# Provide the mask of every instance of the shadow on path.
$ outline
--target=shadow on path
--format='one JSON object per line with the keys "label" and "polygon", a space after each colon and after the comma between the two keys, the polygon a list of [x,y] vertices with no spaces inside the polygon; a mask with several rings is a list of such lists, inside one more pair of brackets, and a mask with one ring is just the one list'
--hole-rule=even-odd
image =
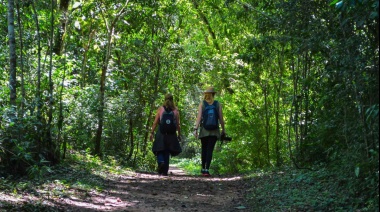
{"label": "shadow on path", "polygon": [[[96,190],[83,190],[77,189],[72,191],[70,195],[50,197],[45,196],[38,200],[32,200],[35,202],[39,202],[45,206],[43,211],[112,211],[146,212],[153,211],[173,212],[184,211],[210,212],[249,211],[244,205],[245,187],[245,181],[240,176],[230,177],[206,177],[189,175],[175,165],[171,165],[169,171],[169,176],[161,176],[155,173],[140,173],[132,172],[127,175],[114,175],[105,179],[105,189],[100,191]],[[0,212],[2,201],[1,194],[0,196]],[[24,199],[24,201],[33,201],[29,200]]]}

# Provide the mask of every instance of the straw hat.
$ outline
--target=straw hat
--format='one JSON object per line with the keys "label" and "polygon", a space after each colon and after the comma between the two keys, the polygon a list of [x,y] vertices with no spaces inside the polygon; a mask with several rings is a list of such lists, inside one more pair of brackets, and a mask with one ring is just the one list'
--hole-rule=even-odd
{"label": "straw hat", "polygon": [[211,93],[215,94],[216,92],[214,89],[214,87],[209,87],[203,92],[206,93]]}

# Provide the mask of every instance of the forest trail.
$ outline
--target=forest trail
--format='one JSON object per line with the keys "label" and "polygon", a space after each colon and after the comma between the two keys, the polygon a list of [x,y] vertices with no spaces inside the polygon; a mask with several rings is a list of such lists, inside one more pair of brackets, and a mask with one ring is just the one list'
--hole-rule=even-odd
{"label": "forest trail", "polygon": [[169,176],[161,176],[155,173],[134,173],[130,175],[117,175],[114,180],[109,179],[106,184],[106,189],[100,193],[84,193],[82,198],[75,199],[71,198],[60,198],[59,208],[65,211],[118,211],[141,212],[154,212],[159,211],[166,212],[183,211],[210,212],[215,211],[219,212],[242,211],[249,211],[248,207],[244,205],[244,198],[245,192],[243,179],[239,176],[233,177],[226,177],[214,176],[210,177],[194,176],[187,175],[185,172],[174,165],[170,165]]}

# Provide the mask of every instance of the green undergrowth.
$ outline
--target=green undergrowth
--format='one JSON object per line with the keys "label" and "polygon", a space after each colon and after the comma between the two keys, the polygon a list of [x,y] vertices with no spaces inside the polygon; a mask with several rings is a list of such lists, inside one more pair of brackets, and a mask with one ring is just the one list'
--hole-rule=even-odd
{"label": "green undergrowth", "polygon": [[[324,167],[314,167],[313,171],[306,169],[298,169],[291,167],[284,167],[262,170],[255,170],[248,173],[244,171],[244,178],[248,186],[246,192],[246,199],[252,211],[310,211],[320,212],[329,211],[339,211],[343,212],[350,211],[360,212],[365,211],[379,211],[378,206],[378,191],[377,197],[369,197],[368,193],[356,191],[352,186],[352,181],[359,181],[354,176],[350,178],[344,175],[336,173]],[[191,175],[199,175],[200,165],[199,157],[191,159],[176,159],[171,160]],[[220,173],[223,177],[226,174]]]}
{"label": "green undergrowth", "polygon": [[251,182],[247,198],[250,203],[252,208],[256,211],[343,211],[378,211],[378,203],[364,198],[365,195],[359,193],[353,194],[347,183],[347,179],[330,172],[325,169],[320,169],[316,171],[304,170],[289,168],[290,169],[275,170],[251,173]]}
{"label": "green undergrowth", "polygon": [[[72,152],[69,157],[58,165],[51,167],[36,168],[32,167],[28,172],[28,176],[20,177],[12,176],[0,177],[0,206],[0,210],[11,211],[54,211],[59,209],[43,204],[43,199],[53,199],[63,197],[68,197],[77,198],[90,193],[99,193],[104,192],[105,186],[108,181],[113,179],[122,174],[128,175],[132,173],[130,169],[120,166],[115,159],[111,158],[112,157],[100,159],[84,152],[80,153],[76,152]],[[6,201],[11,199],[20,201]],[[28,198],[30,201],[23,201]]]}
{"label": "green undergrowth", "polygon": [[[314,171],[284,167],[280,169],[255,170],[244,174],[244,182],[247,205],[253,211],[351,211],[359,212],[366,211],[378,211],[378,189],[377,194],[370,196],[367,191],[356,191],[350,182],[357,180],[355,176],[351,178],[323,167],[314,167]],[[108,181],[116,179],[121,175],[132,175],[133,171],[120,165],[112,157],[100,159],[87,153],[72,152],[70,157],[57,166],[45,168],[37,168],[30,170],[30,176],[16,179],[15,176],[0,177],[0,211],[59,211],[60,209],[45,205],[44,200],[63,198],[81,198],[89,193],[103,193]],[[200,159],[199,155],[190,159],[173,157],[170,162],[183,169],[190,175],[200,175]],[[219,173],[211,168],[211,173],[226,176],[226,174]],[[8,201],[7,199],[17,199],[20,201]]]}
{"label": "green undergrowth", "polygon": [[[192,175],[198,175],[200,174],[201,166],[200,155],[196,155],[195,157],[191,158],[171,158],[171,159],[170,163],[175,164],[179,167],[183,169],[187,174]],[[211,169],[210,169],[211,172],[215,171]]]}

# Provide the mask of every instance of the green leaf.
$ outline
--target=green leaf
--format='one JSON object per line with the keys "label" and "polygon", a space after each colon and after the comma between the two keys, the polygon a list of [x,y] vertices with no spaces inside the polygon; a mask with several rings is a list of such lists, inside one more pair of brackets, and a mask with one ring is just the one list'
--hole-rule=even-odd
{"label": "green leaf", "polygon": [[80,29],[81,28],[80,25],[79,21],[75,21],[75,24],[74,24],[77,29]]}
{"label": "green leaf", "polygon": [[341,1],[342,0],[333,0],[330,4],[330,5],[334,5]]}
{"label": "green leaf", "polygon": [[374,19],[378,18],[378,12],[377,11],[373,11],[373,13],[372,11],[369,17],[370,19]]}
{"label": "green leaf", "polygon": [[336,5],[335,5],[337,9],[341,9],[343,7],[343,3],[345,2],[342,1],[338,1],[340,2],[336,3]]}
{"label": "green leaf", "polygon": [[80,2],[75,2],[73,6],[73,9],[75,9],[81,6],[83,4]]}
{"label": "green leaf", "polygon": [[244,206],[239,206],[234,208],[241,210],[242,209],[246,209],[246,207]]}
{"label": "green leaf", "polygon": [[358,177],[360,172],[360,167],[356,167],[355,169],[355,173],[356,177]]}

